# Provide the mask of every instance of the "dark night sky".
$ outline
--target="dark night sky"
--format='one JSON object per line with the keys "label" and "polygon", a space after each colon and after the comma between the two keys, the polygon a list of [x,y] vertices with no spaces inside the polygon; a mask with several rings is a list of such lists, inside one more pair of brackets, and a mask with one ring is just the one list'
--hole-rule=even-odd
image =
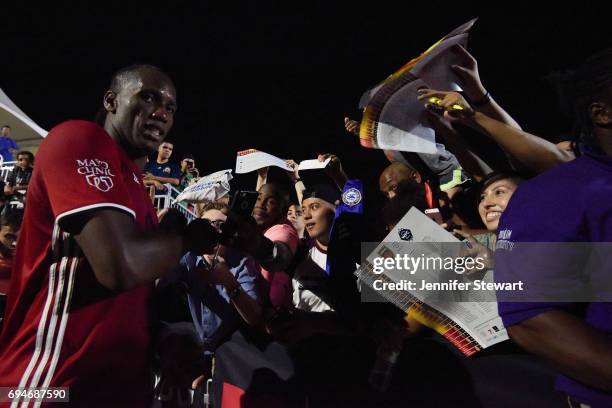
{"label": "dark night sky", "polygon": [[167,70],[177,83],[179,107],[172,136],[177,142],[177,150],[195,152],[199,169],[204,173],[234,166],[235,151],[251,147],[299,161],[322,151],[339,152],[350,173],[371,181],[385,162],[380,151],[359,148],[357,139],[344,134],[342,116],[358,117],[357,102],[362,92],[379,81],[455,27],[476,16],[480,17],[472,32],[469,49],[478,58],[483,82],[499,102],[529,131],[549,137],[567,128],[559,114],[552,90],[541,80],[547,72],[572,67],[595,51],[611,45],[605,13],[598,16],[581,4],[557,16],[534,16],[529,8],[483,8],[462,1],[451,7],[442,2],[424,2],[424,6],[413,6],[415,2],[381,1],[340,3],[336,2],[202,2],[199,6],[176,4],[163,8],[152,2],[140,8],[115,5],[51,11],[32,6],[5,12],[0,25],[2,60],[0,67],[0,87],[30,116],[46,129],[68,118],[92,118],[113,70],[135,62],[150,62]]}

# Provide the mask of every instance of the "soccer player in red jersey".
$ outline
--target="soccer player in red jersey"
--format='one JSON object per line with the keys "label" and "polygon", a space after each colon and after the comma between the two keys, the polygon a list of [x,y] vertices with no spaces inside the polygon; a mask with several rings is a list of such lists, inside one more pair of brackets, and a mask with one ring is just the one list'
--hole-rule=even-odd
{"label": "soccer player in red jersey", "polygon": [[[191,223],[184,235],[156,232],[157,218],[140,176],[146,155],[155,150],[170,131],[177,106],[175,88],[170,78],[156,67],[141,65],[126,68],[116,73],[102,102],[106,113],[103,127],[88,121],[67,121],[53,128],[41,145],[37,157],[37,164],[29,186],[27,206],[8,294],[6,315],[0,336],[0,387],[68,387],[71,406],[150,406],[152,387],[149,366],[151,318],[149,305],[154,280],[174,268],[195,239],[203,247],[216,244],[216,234],[207,223]],[[25,402],[12,406],[29,406]]]}

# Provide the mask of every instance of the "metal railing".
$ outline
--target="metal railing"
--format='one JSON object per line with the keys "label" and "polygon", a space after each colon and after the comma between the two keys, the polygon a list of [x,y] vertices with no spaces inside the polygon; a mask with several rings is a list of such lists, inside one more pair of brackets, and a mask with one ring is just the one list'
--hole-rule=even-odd
{"label": "metal railing", "polygon": [[154,199],[154,206],[156,209],[173,208],[177,209],[179,211],[190,221],[196,218],[196,214],[188,208],[184,204],[180,202],[173,204],[174,200],[177,198],[180,193],[178,190],[169,184],[165,184],[166,190],[164,191],[156,191]]}
{"label": "metal railing", "polygon": [[16,161],[12,161],[10,162],[3,162],[0,168],[0,177],[2,181],[6,182],[9,174],[17,163]]}

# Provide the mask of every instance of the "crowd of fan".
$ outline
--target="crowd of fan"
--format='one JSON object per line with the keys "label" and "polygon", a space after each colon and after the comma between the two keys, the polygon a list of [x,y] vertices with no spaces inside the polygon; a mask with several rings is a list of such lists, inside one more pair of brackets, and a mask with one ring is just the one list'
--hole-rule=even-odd
{"label": "crowd of fan", "polygon": [[32,152],[26,150],[18,151],[18,145],[11,137],[11,127],[5,124],[0,127],[0,163],[11,163],[16,157],[16,163],[4,178],[0,180],[0,319],[3,314],[5,298],[8,288],[8,283],[11,272],[13,260],[23,216],[23,207],[27,190],[32,174],[34,162],[34,156]]}
{"label": "crowd of fan", "polygon": [[[381,241],[410,208],[439,209],[441,226],[484,251],[494,251],[499,220],[521,182],[581,156],[586,149],[600,149],[590,137],[604,114],[589,110],[600,93],[612,94],[612,52],[607,51],[594,56],[562,84],[572,84],[569,100],[575,105],[576,136],[555,144],[525,131],[493,98],[480,79],[476,61],[464,48],[458,47],[464,63],[451,68],[460,81],[463,93],[421,88],[418,98],[424,102],[438,142],[436,155],[384,151],[391,164],[380,170],[378,190],[387,198],[383,208],[366,208],[365,212],[377,212],[377,217],[364,217],[363,199],[351,200],[346,194],[380,194],[347,174],[338,155],[323,153],[318,158],[321,162],[330,159],[325,171],[329,181],[306,186],[293,159],[289,161],[286,184],[267,182],[268,168],[258,170],[257,197],[251,217],[233,213],[227,198],[198,205],[197,218],[210,224],[221,237],[214,246],[193,245],[173,271],[157,281],[155,303],[161,326],[157,335],[155,359],[157,403],[166,406],[188,406],[202,394],[207,380],[214,376],[212,399],[221,407],[221,401],[266,406],[495,406],[491,399],[507,398],[518,406],[546,404],[560,399],[553,389],[550,369],[517,347],[505,343],[480,357],[466,359],[435,333],[389,303],[361,303],[361,287],[353,274],[361,259],[361,241]],[[143,170],[144,185],[161,192],[169,185],[180,190],[196,182],[201,177],[192,154],[183,155],[178,163],[172,160],[173,143],[165,140]],[[5,198],[25,194],[35,160],[31,152],[18,152],[16,165],[5,183]],[[19,233],[20,216],[5,210],[0,218],[0,256],[3,276]],[[476,131],[493,141],[504,152],[507,162],[476,154],[469,140]],[[159,211],[160,230],[185,231],[187,222],[177,211]],[[526,373],[531,376],[532,388],[515,394],[512,386]],[[346,132],[359,134],[359,122],[345,117]],[[386,231],[368,224],[373,218],[381,221]],[[593,86],[598,66],[604,79]],[[487,363],[496,368],[487,372]]]}
{"label": "crowd of fan", "polygon": [[[416,320],[391,307],[360,303],[360,289],[352,273],[360,261],[359,242],[384,239],[373,227],[366,224],[362,213],[343,203],[343,194],[355,186],[336,155],[321,154],[318,160],[332,159],[325,169],[330,182],[305,187],[294,160],[288,160],[287,185],[294,185],[295,195],[278,183],[267,183],[268,168],[259,169],[256,190],[260,192],[252,214],[258,231],[282,251],[273,266],[238,244],[232,248],[222,245],[203,254],[188,253],[175,273],[162,279],[159,285],[162,314],[173,315],[165,320],[188,322],[195,327],[192,345],[207,355],[217,354],[217,377],[232,384],[242,384],[248,397],[291,407],[307,401],[314,406],[401,406],[407,398],[397,390],[410,384],[423,391],[421,396],[410,395],[415,406],[473,406],[495,404],[470,381],[486,383],[492,389],[506,385],[511,391],[510,378],[521,370],[533,376],[533,388],[520,395],[506,390],[509,401],[547,404],[560,399],[552,390],[551,374],[538,360],[532,360],[512,345],[494,348],[492,360],[498,371],[496,376],[484,375],[479,364],[486,365],[486,357],[470,361],[443,347],[444,342]],[[426,89],[418,90],[440,143],[436,155],[384,151],[391,163],[381,171],[378,188],[388,199],[378,217],[389,232],[411,207],[440,210],[442,227],[484,249],[494,251],[499,220],[519,183],[579,156],[578,138],[563,138],[556,144],[522,130],[519,124],[497,104],[480,80],[476,61],[465,49],[457,47],[465,63],[451,67],[461,81],[462,93]],[[207,358],[196,359],[204,368],[187,375],[162,369],[176,364],[178,348],[167,347],[161,355],[162,380],[158,385],[158,398],[168,401],[180,387],[180,377],[195,389],[211,374]],[[507,162],[475,154],[467,140],[476,130],[495,142],[504,151]],[[220,231],[231,215],[227,203],[206,203],[199,215]],[[422,390],[435,389],[428,381],[439,382],[448,376],[464,377],[449,395],[435,395]],[[178,167],[161,169],[174,185],[184,185],[192,167],[188,157],[182,161],[182,177]],[[265,333],[289,348],[272,352],[252,345],[252,338]],[[345,127],[348,133],[359,134],[359,122],[345,117]],[[181,286],[188,300],[173,307],[178,291],[169,288]],[[157,177],[169,146],[161,144],[157,164]],[[282,379],[288,363],[297,380]],[[262,368],[273,372],[258,383],[257,374]],[[183,355],[185,365],[199,353]],[[466,109],[458,111],[451,108],[458,103]],[[230,393],[226,386],[224,401],[228,402]],[[428,103],[433,96],[442,102]],[[609,59],[610,53],[594,58]],[[183,365],[174,365],[185,374]]]}

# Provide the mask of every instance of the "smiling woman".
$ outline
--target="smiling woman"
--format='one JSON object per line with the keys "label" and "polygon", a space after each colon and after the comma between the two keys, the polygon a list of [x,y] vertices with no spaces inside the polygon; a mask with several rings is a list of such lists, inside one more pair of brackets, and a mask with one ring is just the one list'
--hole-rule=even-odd
{"label": "smiling woman", "polygon": [[[523,180],[521,176],[516,173],[510,172],[492,172],[481,181],[480,192],[478,202],[478,208],[479,214],[484,224],[489,232],[489,234],[482,234],[474,237],[479,241],[483,242],[483,236],[488,236],[496,232],[500,219],[514,192]],[[488,247],[494,246],[494,235],[491,239],[486,239],[483,243]]]}

